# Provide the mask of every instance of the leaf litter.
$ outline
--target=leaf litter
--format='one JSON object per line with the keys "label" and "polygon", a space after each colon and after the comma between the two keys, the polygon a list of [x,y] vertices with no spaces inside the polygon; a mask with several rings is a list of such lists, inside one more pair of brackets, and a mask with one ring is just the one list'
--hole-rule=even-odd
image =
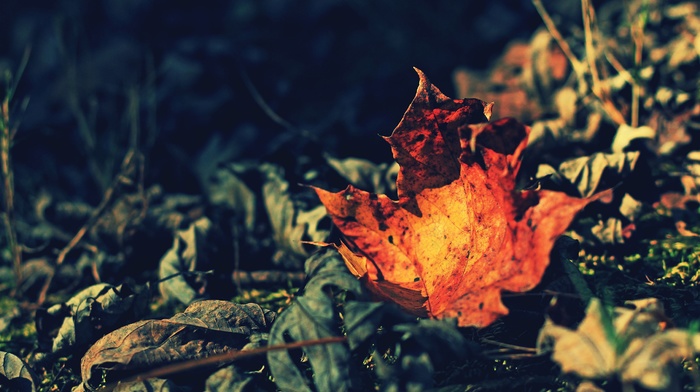
{"label": "leaf litter", "polygon": [[[700,231],[696,127],[699,110],[692,69],[697,65],[698,6],[689,2],[633,2],[626,7],[585,8],[583,29],[558,26],[542,11],[546,25],[527,42],[514,42],[488,72],[460,68],[453,73],[458,99],[448,98],[420,72],[417,96],[388,140],[396,162],[332,155],[320,145],[283,136],[271,142],[271,150],[291,149],[283,160],[270,155],[255,161],[230,161],[232,155],[212,140],[195,166],[202,195],[167,194],[157,185],[145,187],[137,164],[123,168],[101,208],[43,197],[35,198],[36,226],[19,236],[38,250],[22,267],[30,277],[21,288],[28,294],[50,281],[45,306],[35,312],[4,312],[1,386],[18,390],[95,390],[105,387],[120,390],[577,390],[682,390],[697,387],[700,258],[696,238]],[[185,369],[144,380],[137,376],[176,363]],[[202,359],[248,351],[257,355],[211,364]],[[12,329],[21,323],[37,326],[26,345]],[[277,289],[252,298],[245,285]],[[60,268],[51,261],[64,248]],[[637,62],[634,48],[644,48],[642,60]],[[629,35],[622,34],[615,26],[629,26]],[[232,302],[233,296],[260,303]],[[71,238],[80,238],[75,245],[64,247]]]}

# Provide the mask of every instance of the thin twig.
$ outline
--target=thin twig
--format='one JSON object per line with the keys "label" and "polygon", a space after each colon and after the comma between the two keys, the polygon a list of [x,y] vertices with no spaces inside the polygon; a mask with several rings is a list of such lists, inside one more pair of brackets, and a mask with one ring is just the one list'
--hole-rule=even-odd
{"label": "thin twig", "polygon": [[241,65],[240,70],[242,78],[247,88],[255,101],[258,105],[265,113],[271,119],[276,123],[281,126],[289,130],[298,131],[294,126],[276,113],[267,103],[250,79],[250,78],[244,68]]}
{"label": "thin twig", "polygon": [[571,49],[567,41],[563,37],[547,10],[544,7],[541,0],[532,0],[533,4],[538,12],[551,36],[553,37],[562,50],[564,54],[568,59],[572,66],[579,80],[579,85],[585,85],[585,66],[575,55]]}
{"label": "thin twig", "polygon": [[608,61],[611,66],[631,85],[634,85],[636,82],[633,77],[631,73],[626,69],[613,53],[608,50],[604,50],[604,55]]}
{"label": "thin twig", "polygon": [[120,173],[114,179],[112,183],[105,192],[99,205],[94,209],[86,222],[64,248],[58,254],[55,267],[45,281],[40,292],[37,302],[40,306],[45,301],[48,291],[57,271],[63,263],[68,253],[75,248],[85,235],[95,224],[111,202],[113,198],[116,189],[121,184],[124,177],[128,175],[129,170],[131,170],[132,162],[136,153],[130,150],[126,155],[123,161]]}
{"label": "thin twig", "polygon": [[523,346],[519,346],[501,342],[485,338],[481,338],[481,342],[498,346],[504,348],[520,351],[529,352],[537,352],[536,348],[527,347]]}
{"label": "thin twig", "polygon": [[129,377],[107,385],[103,388],[97,389],[101,391],[108,391],[113,389],[120,383],[126,383],[142,381],[147,379],[166,376],[188,370],[215,365],[219,365],[263,354],[272,351],[286,350],[326,344],[343,343],[348,339],[344,336],[334,336],[330,337],[269,346],[265,347],[242,351],[233,351],[196,360],[177,363],[158,368]]}
{"label": "thin twig", "polygon": [[[588,0],[582,0],[582,6],[584,17],[584,29],[586,36],[586,52],[589,63],[588,67],[593,79],[593,84],[591,90],[601,103],[604,111],[612,121],[619,125],[626,123],[624,117],[614,105],[610,99],[601,94],[603,90],[602,86],[595,63],[595,53],[593,45],[591,25],[593,17],[593,9]],[[575,56],[568,43],[559,31],[550,15],[546,10],[540,0],[532,0],[533,4],[540,15],[546,27],[572,65],[573,70],[577,77],[580,89],[585,91],[587,86],[586,77],[586,70],[587,66]]]}
{"label": "thin twig", "polygon": [[589,0],[581,0],[584,31],[584,40],[586,56],[588,63],[588,67],[590,71],[592,80],[592,89],[595,95],[599,97],[605,97],[596,62],[597,58],[593,41],[592,26],[594,16],[593,15],[593,9]]}

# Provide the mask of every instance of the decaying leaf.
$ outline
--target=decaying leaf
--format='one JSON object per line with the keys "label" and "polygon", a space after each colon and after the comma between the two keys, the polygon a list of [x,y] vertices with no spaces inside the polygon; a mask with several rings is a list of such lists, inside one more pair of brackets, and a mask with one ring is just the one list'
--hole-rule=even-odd
{"label": "decaying leaf", "polygon": [[681,360],[685,358],[691,358],[700,351],[700,333],[678,329],[663,330],[667,320],[661,302],[653,298],[626,302],[635,308],[618,307],[611,311],[604,308],[599,299],[593,298],[589,304],[584,319],[575,331],[555,324],[550,319],[546,320],[538,338],[538,351],[543,352],[552,351],[552,359],[559,364],[565,373],[574,373],[586,379],[607,379],[616,375],[624,383],[638,383],[645,388],[655,390],[674,390],[671,384],[671,378]]}
{"label": "decaying leaf", "polygon": [[575,158],[562,162],[557,170],[539,167],[537,177],[543,187],[563,190],[572,195],[583,197],[589,197],[601,191],[617,184],[634,170],[639,156],[638,152],[612,153],[595,153],[589,156]]}
{"label": "decaying leaf", "polygon": [[399,168],[396,163],[389,165],[386,163],[376,164],[367,160],[355,158],[338,159],[330,156],[326,156],[327,163],[350,183],[359,188],[371,190],[376,193],[384,193],[395,192],[396,188],[396,178]]}
{"label": "decaying leaf", "polygon": [[207,196],[211,204],[224,207],[233,210],[244,229],[249,232],[253,232],[256,221],[256,210],[257,200],[254,193],[244,181],[240,177],[240,173],[246,169],[246,165],[231,163],[221,167],[203,180]]}
{"label": "decaying leaf", "polygon": [[251,340],[251,335],[267,333],[275,317],[276,313],[263,309],[257,304],[236,304],[226,301],[206,300],[193,303],[183,312],[165,320],[142,320],[123,327],[105,336],[94,344],[87,352],[81,361],[82,389],[90,391],[126,376],[180,361],[193,360],[241,349]]}
{"label": "decaying leaf", "polygon": [[203,297],[206,284],[202,274],[189,274],[196,271],[204,271],[212,266],[207,259],[207,240],[212,224],[208,218],[204,217],[190,224],[188,228],[176,231],[173,246],[162,256],[159,267],[159,277],[162,281],[159,287],[165,298],[175,299],[184,304],[189,304],[196,299]]}
{"label": "decaying leaf", "polygon": [[26,365],[23,360],[11,353],[0,351],[0,390],[23,392],[34,392],[39,384],[37,376],[31,368]]}
{"label": "decaying leaf", "polygon": [[52,342],[51,352],[56,355],[80,355],[93,343],[105,334],[121,326],[138,319],[144,315],[147,309],[149,294],[148,288],[134,286],[127,284],[116,286],[104,283],[100,283],[86,288],[62,304],[54,305],[45,311],[37,312],[37,331],[41,338]]}
{"label": "decaying leaf", "polygon": [[[266,373],[261,371],[265,368],[264,362],[260,361],[238,361],[233,364],[218,370],[213,373],[206,379],[205,386],[205,392],[218,392],[222,391],[241,392],[249,392],[273,389],[273,385]],[[251,335],[250,342],[241,348],[241,351],[260,349],[267,345],[268,334],[259,334],[255,335]],[[261,375],[263,377],[255,377]]]}
{"label": "decaying leaf", "polygon": [[398,126],[387,140],[400,167],[397,183],[399,200],[395,201],[384,195],[372,194],[350,186],[337,194],[316,188],[317,193],[348,245],[341,245],[340,250],[348,266],[378,298],[393,301],[414,315],[438,318],[457,318],[460,326],[485,326],[509,312],[499,299],[501,291],[521,292],[533,288],[539,281],[549,261],[549,253],[557,237],[567,228],[576,213],[591,201],[551,191],[516,190],[515,182],[523,150],[527,144],[528,128],[509,118],[487,124],[491,105],[477,99],[454,100],[444,95],[418,70],[420,81],[416,96]]}
{"label": "decaying leaf", "polygon": [[309,209],[300,208],[290,194],[289,184],[284,178],[282,168],[271,164],[263,164],[260,170],[266,178],[266,182],[262,188],[263,197],[270,221],[275,242],[277,246],[277,252],[273,257],[275,263],[291,267],[299,266],[296,259],[304,260],[308,255],[302,240],[321,242],[330,234],[327,229],[318,224],[325,215],[323,207],[319,205]]}

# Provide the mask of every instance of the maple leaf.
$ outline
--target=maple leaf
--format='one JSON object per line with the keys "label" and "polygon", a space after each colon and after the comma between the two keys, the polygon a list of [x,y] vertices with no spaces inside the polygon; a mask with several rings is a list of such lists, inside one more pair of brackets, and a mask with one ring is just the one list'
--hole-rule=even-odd
{"label": "maple leaf", "polygon": [[531,289],[538,283],[549,261],[549,254],[555,240],[569,225],[577,212],[593,199],[574,198],[558,191],[516,190],[515,181],[530,129],[513,119],[502,119],[488,124],[492,105],[477,99],[451,99],[431,84],[422,71],[416,69],[420,80],[416,95],[399,124],[387,140],[400,167],[397,183],[398,201],[349,186],[337,193],[314,189],[344,237],[344,242],[338,248],[351,272],[363,280],[366,286],[378,299],[392,301],[416,316],[436,318],[457,318],[459,326],[486,326],[509,312],[501,301],[501,291],[522,292]]}

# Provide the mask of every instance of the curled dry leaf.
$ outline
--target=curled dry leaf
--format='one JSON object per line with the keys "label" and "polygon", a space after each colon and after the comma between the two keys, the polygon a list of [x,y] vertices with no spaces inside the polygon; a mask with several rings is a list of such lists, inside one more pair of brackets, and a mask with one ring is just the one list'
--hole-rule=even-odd
{"label": "curled dry leaf", "polygon": [[510,118],[487,124],[491,105],[477,99],[451,99],[440,92],[418,69],[420,81],[416,96],[391,136],[386,138],[400,167],[397,183],[399,201],[350,187],[336,194],[316,188],[318,195],[335,223],[343,234],[347,245],[341,245],[340,250],[350,270],[364,281],[375,297],[395,302],[414,315],[436,318],[457,318],[460,326],[486,326],[509,312],[500,299],[500,291],[522,292],[533,288],[539,281],[549,261],[549,253],[557,237],[567,228],[576,213],[592,200],[571,197],[559,192],[515,189],[515,181],[530,129]]}

